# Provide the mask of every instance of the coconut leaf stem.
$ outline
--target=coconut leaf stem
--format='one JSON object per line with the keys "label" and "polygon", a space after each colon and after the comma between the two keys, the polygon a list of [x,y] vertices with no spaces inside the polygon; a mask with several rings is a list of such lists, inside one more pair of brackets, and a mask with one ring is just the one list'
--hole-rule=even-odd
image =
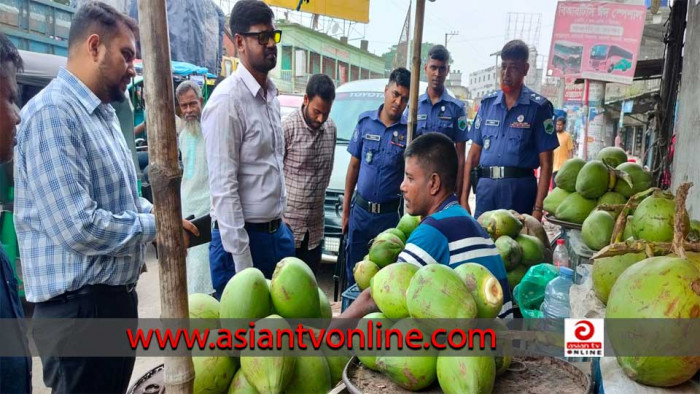
{"label": "coconut leaf stem", "polygon": [[627,221],[627,217],[632,209],[636,208],[642,200],[651,194],[661,190],[658,188],[651,188],[645,191],[640,192],[632,196],[624,206],[621,211],[618,217],[614,227],[610,242],[611,244],[620,243]]}
{"label": "coconut leaf stem", "polygon": [[674,234],[672,246],[673,252],[677,254],[680,258],[684,259],[686,258],[685,249],[685,244],[684,240],[688,230],[686,227],[685,218],[686,212],[685,207],[689,189],[693,186],[693,182],[686,182],[679,186],[676,192],[676,200],[674,218]]}

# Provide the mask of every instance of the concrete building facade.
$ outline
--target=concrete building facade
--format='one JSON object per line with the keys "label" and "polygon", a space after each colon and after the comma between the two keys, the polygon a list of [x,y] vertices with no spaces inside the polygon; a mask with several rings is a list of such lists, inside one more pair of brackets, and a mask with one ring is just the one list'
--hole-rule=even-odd
{"label": "concrete building facade", "polygon": [[384,59],[367,51],[367,42],[363,40],[360,48],[349,44],[345,39],[339,40],[317,31],[295,23],[285,23],[281,22],[276,26],[283,31],[281,42],[278,46],[278,58],[277,67],[269,73],[281,93],[304,93],[309,76],[318,73],[326,74],[335,81],[336,87],[348,82],[363,79],[385,77]]}
{"label": "concrete building facade", "polygon": [[473,72],[469,74],[468,88],[471,99],[479,99],[488,94],[496,90],[500,89],[498,79],[498,66],[495,65],[490,67]]}

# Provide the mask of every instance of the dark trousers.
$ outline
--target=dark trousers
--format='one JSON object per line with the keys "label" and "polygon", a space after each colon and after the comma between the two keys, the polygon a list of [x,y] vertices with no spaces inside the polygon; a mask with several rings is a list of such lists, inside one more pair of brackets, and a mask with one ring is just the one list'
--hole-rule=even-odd
{"label": "dark trousers", "polygon": [[[52,324],[44,320],[40,320],[32,327],[33,336],[42,360],[44,383],[52,389],[52,393],[124,393],[128,388],[136,357],[65,357],[55,356],[66,346],[82,337],[95,336],[95,332],[81,332],[68,324]],[[135,290],[128,292],[124,290],[111,292],[95,291],[85,294],[64,294],[45,302],[37,303],[34,310],[33,320],[44,319],[121,318],[134,319],[138,317],[138,298]]]}
{"label": "dark trousers", "polygon": [[556,185],[555,178],[558,171],[554,171],[552,174],[551,181],[552,185],[552,189],[557,187]]}
{"label": "dark trousers", "polygon": [[[280,227],[273,234],[265,231],[246,230],[249,237],[249,246],[254,264],[254,267],[259,269],[267,279],[271,279],[272,275],[277,264],[282,258],[295,256],[295,251],[293,234],[286,224],[282,223]],[[226,285],[236,272],[233,257],[230,253],[226,252],[223,246],[219,229],[213,229],[209,248],[210,254],[210,269],[213,286],[216,291],[215,296],[219,300]]]}
{"label": "dark trousers", "polygon": [[473,217],[477,218],[484,212],[500,209],[513,210],[522,214],[532,214],[537,194],[537,179],[534,177],[497,179],[483,178],[479,179],[476,191],[476,208]]}
{"label": "dark trousers", "polygon": [[299,248],[296,248],[295,253],[296,257],[302,260],[311,268],[313,272],[317,275],[321,261],[322,255],[322,243],[316,247],[309,250],[309,232],[307,231],[304,236],[304,238]]}
{"label": "dark trousers", "polygon": [[376,214],[371,213],[357,205],[353,202],[349,219],[346,249],[346,264],[347,286],[348,288],[355,284],[353,270],[357,262],[362,261],[365,255],[369,254],[370,241],[374,239],[378,234],[397,225],[400,218],[400,211]]}

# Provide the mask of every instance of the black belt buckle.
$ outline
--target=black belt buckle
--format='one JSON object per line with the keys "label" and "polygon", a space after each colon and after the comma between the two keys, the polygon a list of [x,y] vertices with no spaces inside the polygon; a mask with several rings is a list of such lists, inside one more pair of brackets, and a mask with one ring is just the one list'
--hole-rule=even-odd
{"label": "black belt buckle", "polygon": [[267,230],[270,234],[274,233],[280,228],[281,220],[279,219],[268,222],[267,225],[268,229]]}

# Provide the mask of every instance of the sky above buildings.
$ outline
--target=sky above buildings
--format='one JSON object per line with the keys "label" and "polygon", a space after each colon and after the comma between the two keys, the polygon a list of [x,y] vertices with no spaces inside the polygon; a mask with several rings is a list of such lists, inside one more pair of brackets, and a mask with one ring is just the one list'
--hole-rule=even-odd
{"label": "sky above buildings", "polygon": [[[458,35],[450,37],[447,46],[451,53],[454,61],[451,69],[463,71],[463,83],[466,87],[469,73],[496,64],[497,59],[491,54],[501,49],[506,41],[509,13],[520,13],[520,15],[510,15],[511,25],[509,36],[532,37],[537,26],[536,21],[539,13],[539,40],[535,43],[541,60],[546,63],[552,33],[557,0],[488,0],[484,1],[468,0],[437,0],[433,2],[427,1],[423,35],[423,42],[444,43],[446,33],[457,31]],[[364,33],[369,42],[369,51],[379,55],[385,52],[398,41],[404,23],[410,0],[370,0],[370,22],[364,28]],[[522,14],[536,14],[531,16]]]}

